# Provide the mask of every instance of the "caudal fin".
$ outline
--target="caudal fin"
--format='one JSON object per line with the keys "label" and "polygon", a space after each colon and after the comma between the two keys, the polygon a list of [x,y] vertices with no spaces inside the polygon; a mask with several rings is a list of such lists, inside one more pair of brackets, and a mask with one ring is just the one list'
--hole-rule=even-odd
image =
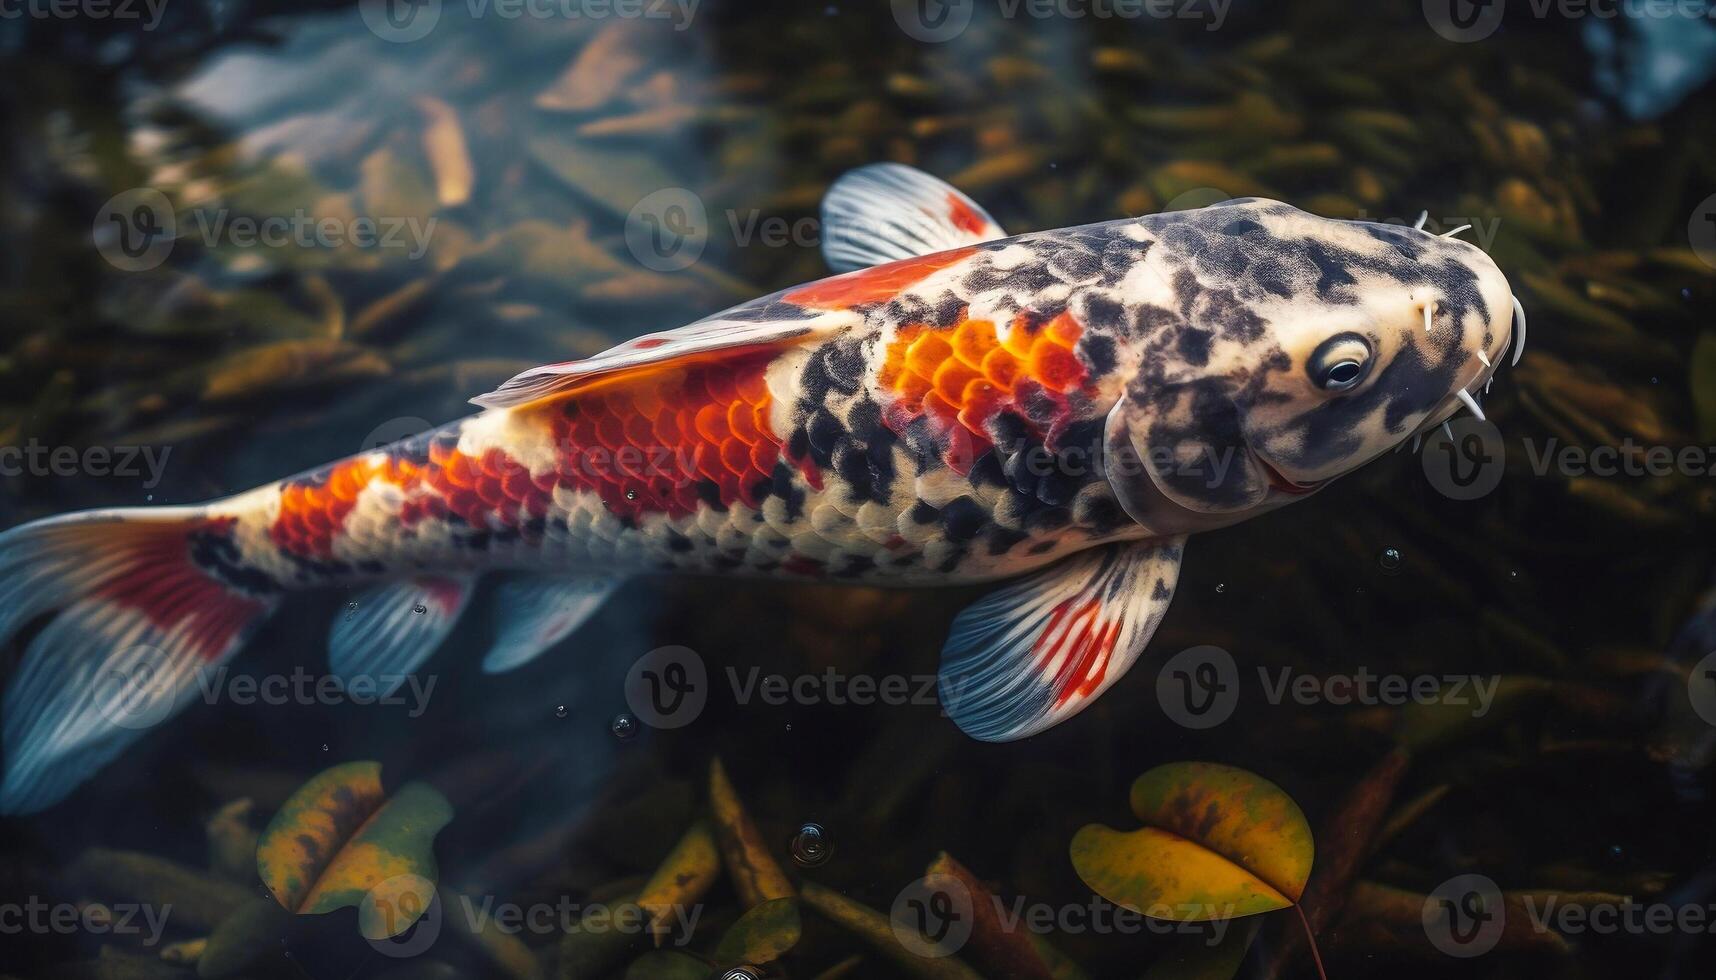
{"label": "caudal fin", "polygon": [[38,621],[46,622],[30,640],[3,697],[4,780],[0,785],[0,813],[34,813],[60,800],[152,727],[189,705],[198,669],[218,665],[240,648],[277,601],[266,590],[247,591],[229,570],[236,568],[233,518],[213,516],[202,506],[91,511],[33,522],[0,534],[0,644]]}

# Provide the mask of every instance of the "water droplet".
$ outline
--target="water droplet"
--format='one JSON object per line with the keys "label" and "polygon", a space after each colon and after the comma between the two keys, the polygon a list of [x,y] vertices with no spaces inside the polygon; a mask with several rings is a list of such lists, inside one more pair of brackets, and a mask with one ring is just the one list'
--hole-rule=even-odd
{"label": "water droplet", "polygon": [[825,831],[819,824],[808,822],[801,826],[790,842],[789,851],[795,863],[803,867],[810,868],[819,866],[827,861],[832,850]]}
{"label": "water droplet", "polygon": [[568,713],[567,707],[563,704],[556,707],[555,712],[556,717],[563,718],[567,717]]}
{"label": "water droplet", "polygon": [[615,716],[610,725],[610,731],[617,737],[623,739],[629,739],[637,733],[638,721],[629,713],[622,713]]}
{"label": "water droplet", "polygon": [[1399,569],[1403,560],[1401,552],[1397,549],[1391,547],[1384,550],[1379,559],[1379,563],[1385,572],[1393,572]]}
{"label": "water droplet", "polygon": [[427,606],[420,602],[413,605],[413,612],[417,614],[425,614],[427,611]]}
{"label": "water droplet", "polygon": [[625,498],[628,500],[636,500],[639,495],[638,491],[634,488],[628,488],[625,492]]}

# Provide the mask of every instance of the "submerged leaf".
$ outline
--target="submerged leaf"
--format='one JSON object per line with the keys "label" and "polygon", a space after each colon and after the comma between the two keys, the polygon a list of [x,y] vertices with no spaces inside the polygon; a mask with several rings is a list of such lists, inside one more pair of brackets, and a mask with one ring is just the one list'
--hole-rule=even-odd
{"label": "submerged leaf", "polygon": [[748,911],[726,931],[716,949],[715,958],[722,966],[759,965],[776,960],[796,945],[803,934],[797,898],[780,898],[761,903]]}
{"label": "submerged leaf", "polygon": [[675,910],[695,904],[719,876],[720,858],[714,836],[708,824],[700,819],[684,836],[667,856],[646,885],[637,903],[649,917],[649,930],[659,946],[676,920]]}
{"label": "submerged leaf", "polygon": [[369,939],[388,939],[405,932],[426,909],[433,897],[437,871],[432,848],[434,835],[452,819],[452,807],[441,793],[424,783],[410,782],[389,798],[381,785],[379,762],[353,762],[333,767],[308,781],[285,803],[260,838],[256,857],[260,876],[283,907],[299,914],[319,914],[350,906],[360,906],[360,931]]}
{"label": "submerged leaf", "polygon": [[1277,786],[1245,770],[1211,763],[1176,763],[1154,769],[1137,779],[1131,793],[1132,809],[1147,826],[1127,833],[1089,824],[1075,835],[1070,850],[1075,869],[1088,886],[1112,902],[1153,917],[1181,921],[1204,921],[1250,915],[1288,907],[1298,900],[1311,869],[1314,847],[1309,827],[1299,807]]}
{"label": "submerged leaf", "polygon": [[795,891],[784,871],[769,852],[760,834],[733,787],[720,760],[712,759],[710,775],[710,796],[722,853],[737,891],[746,909],[770,900],[795,896]]}

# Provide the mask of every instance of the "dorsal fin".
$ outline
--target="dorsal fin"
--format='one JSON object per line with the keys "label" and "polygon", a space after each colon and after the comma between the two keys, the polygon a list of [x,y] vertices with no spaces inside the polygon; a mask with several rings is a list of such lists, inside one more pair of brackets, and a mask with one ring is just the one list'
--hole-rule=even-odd
{"label": "dorsal fin", "polygon": [[824,258],[833,271],[843,272],[1004,238],[1007,232],[981,207],[952,185],[910,166],[894,163],[880,163],[857,168],[838,178],[826,194],[821,207]]}
{"label": "dorsal fin", "polygon": [[761,319],[744,319],[733,314],[770,306],[780,293],[675,329],[641,336],[586,359],[542,365],[516,375],[491,392],[470,399],[471,403],[487,408],[512,407],[578,389],[595,378],[689,357],[765,347],[783,347],[811,338],[824,336],[858,320],[845,310],[787,309],[803,315]]}

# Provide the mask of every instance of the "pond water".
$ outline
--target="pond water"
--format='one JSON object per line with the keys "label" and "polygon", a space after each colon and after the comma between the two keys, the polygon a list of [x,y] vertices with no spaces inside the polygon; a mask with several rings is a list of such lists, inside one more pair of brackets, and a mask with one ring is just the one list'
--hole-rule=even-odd
{"label": "pond water", "polygon": [[[850,167],[893,159],[948,179],[1017,234],[1261,195],[1325,215],[1462,231],[1505,271],[1531,322],[1525,358],[1499,370],[1478,425],[1381,458],[1291,508],[1190,539],[1175,601],[1138,665],[1087,711],[1035,738],[996,745],[967,738],[941,711],[933,680],[949,622],[985,588],[896,590],[712,576],[632,578],[574,635],[517,671],[485,674],[480,662],[503,618],[486,592],[414,680],[383,700],[327,685],[327,630],[355,598],[337,590],[293,597],[195,705],[140,737],[59,805],[0,824],[0,974],[23,977],[192,975],[311,978],[704,976],[743,964],[759,976],[1315,977],[1293,910],[1188,927],[1116,911],[1075,870],[1068,847],[1086,824],[1137,829],[1128,789],[1156,766],[1204,760],[1249,770],[1291,796],[1312,828],[1317,859],[1304,906],[1329,976],[1708,977],[1716,953],[1712,572],[1716,502],[1716,113],[1707,82],[1713,21],[1562,5],[1264,2],[1141,4],[880,3],[171,3],[104,18],[32,7],[0,22],[6,150],[0,193],[0,447],[0,526],[85,508],[193,503],[229,495],[469,415],[468,400],[532,365],[572,359],[825,274],[816,216],[823,191]],[[371,759],[389,793],[418,780],[445,796],[453,817],[434,837],[435,906],[401,939],[365,941],[356,907],[276,919],[252,858],[255,836],[316,773]],[[567,924],[596,907],[624,908],[698,820],[732,821],[710,775],[718,758],[765,852],[801,897],[802,934],[783,956],[723,956],[723,937],[758,896],[730,866],[688,906],[696,924],[654,947],[634,930]],[[1016,923],[926,957],[888,926],[889,911],[948,908],[920,879],[943,852],[967,868]],[[663,678],[702,676],[696,704],[662,714],[636,698],[645,666]],[[143,242],[138,207],[176,229]],[[752,915],[755,936],[789,933]]]}

